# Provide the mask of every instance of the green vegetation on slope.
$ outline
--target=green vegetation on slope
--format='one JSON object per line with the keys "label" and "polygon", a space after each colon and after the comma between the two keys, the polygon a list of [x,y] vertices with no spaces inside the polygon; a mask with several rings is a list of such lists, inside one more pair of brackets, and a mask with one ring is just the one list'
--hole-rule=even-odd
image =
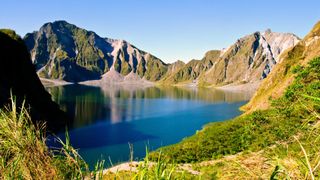
{"label": "green vegetation on slope", "polygon": [[196,162],[206,160],[216,159],[226,155],[234,154],[245,151],[258,151],[274,144],[278,141],[286,141],[291,137],[299,133],[310,131],[310,126],[306,125],[316,123],[316,119],[309,111],[320,113],[320,106],[316,104],[309,97],[320,97],[320,58],[316,58],[311,61],[307,67],[297,66],[289,70],[298,73],[294,82],[286,91],[282,97],[272,102],[272,107],[266,110],[256,111],[250,114],[242,116],[226,122],[214,123],[208,125],[194,135],[185,139],[180,143],[162,148],[161,149],[168,158],[176,162]]}
{"label": "green vegetation on slope", "polygon": [[1,32],[9,36],[10,37],[14,40],[18,42],[22,42],[22,40],[20,36],[16,34],[16,32],[10,29],[0,29],[0,33]]}
{"label": "green vegetation on slope", "polygon": [[155,57],[150,55],[148,60],[146,64],[144,75],[144,77],[148,80],[152,81],[156,81],[160,80],[162,76],[166,74],[167,70],[167,65],[160,60]]}
{"label": "green vegetation on slope", "polygon": [[283,59],[271,72],[265,80],[261,84],[258,90],[254,96],[249,103],[242,107],[243,110],[252,112],[257,109],[265,109],[270,106],[269,99],[275,99],[280,97],[288,86],[291,84],[294,79],[294,75],[290,69],[293,66],[302,65],[306,65],[309,61],[315,57],[319,56],[320,52],[320,41],[314,36],[320,36],[320,22],[318,22],[307,36],[302,40],[295,46],[282,54],[279,59]]}
{"label": "green vegetation on slope", "polygon": [[105,38],[100,37],[93,32],[82,29],[65,21],[56,21],[52,23],[47,23],[40,28],[40,30],[32,33],[28,33],[24,38],[24,40],[32,57],[32,59],[40,76],[45,78],[62,79],[71,82],[76,82],[95,79],[99,79],[102,75],[114,67],[116,71],[123,75],[127,75],[131,72],[137,72],[140,77],[144,77],[148,80],[153,81],[159,80],[167,72],[167,65],[157,58],[137,48],[125,41]]}
{"label": "green vegetation on slope", "polygon": [[216,50],[212,50],[207,52],[202,60],[192,60],[186,64],[177,71],[170,75],[168,75],[163,79],[162,79],[160,83],[163,84],[172,84],[184,82],[189,82],[196,79],[203,73],[207,70],[210,69],[219,56],[220,55],[220,51]]}

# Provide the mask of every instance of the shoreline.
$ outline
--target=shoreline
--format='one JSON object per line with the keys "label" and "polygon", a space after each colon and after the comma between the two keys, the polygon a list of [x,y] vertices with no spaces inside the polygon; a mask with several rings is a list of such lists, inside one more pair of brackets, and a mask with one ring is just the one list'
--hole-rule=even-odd
{"label": "shoreline", "polygon": [[39,77],[40,80],[44,87],[50,87],[61,86],[73,84],[75,83],[64,81],[65,80],[53,79],[41,78]]}
{"label": "shoreline", "polygon": [[214,88],[227,91],[242,91],[255,93],[259,87],[261,83],[261,81],[257,81],[257,82],[250,83],[238,84],[230,84],[222,86],[216,87],[212,87]]}
{"label": "shoreline", "polygon": [[148,81],[144,80],[136,81],[129,81],[125,80],[117,82],[111,81],[104,81],[101,79],[99,80],[90,80],[86,81],[78,82],[78,84],[83,85],[99,87],[114,86],[126,86],[133,87],[131,86],[144,87],[151,87],[156,85],[155,83]]}
{"label": "shoreline", "polygon": [[[140,166],[144,164],[144,161],[133,161],[131,162],[124,162],[120,164],[104,169],[102,173],[103,175],[107,175],[111,173],[115,174],[122,171],[137,172],[139,167]],[[199,175],[200,173],[199,171],[193,170],[192,166],[190,163],[187,163],[183,164],[178,164],[177,169],[179,171],[186,171],[194,175]],[[147,166],[150,168],[151,167],[156,165],[156,162],[148,162]]]}
{"label": "shoreline", "polygon": [[221,86],[213,86],[201,87],[197,86],[197,83],[191,82],[192,83],[174,84],[160,84],[156,82],[154,82],[148,81],[144,79],[140,79],[135,81],[133,80],[129,80],[113,81],[110,79],[106,80],[102,79],[96,80],[90,80],[78,82],[77,83],[69,82],[63,80],[55,79],[39,78],[44,87],[49,87],[62,86],[74,84],[84,85],[89,86],[105,88],[110,87],[122,87],[135,88],[139,88],[156,87],[154,86],[161,87],[170,86],[174,87],[195,88],[201,88],[214,89],[233,92],[245,92],[249,93],[253,95],[257,90],[259,87],[261,83],[261,81],[254,82],[250,83],[238,84],[229,84]]}

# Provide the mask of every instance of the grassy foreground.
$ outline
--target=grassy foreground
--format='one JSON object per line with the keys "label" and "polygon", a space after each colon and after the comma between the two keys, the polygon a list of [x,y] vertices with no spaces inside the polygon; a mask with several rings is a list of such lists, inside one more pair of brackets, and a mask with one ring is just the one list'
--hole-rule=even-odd
{"label": "grassy foreground", "polygon": [[148,152],[146,157],[135,167],[135,171],[119,172],[114,173],[110,172],[103,173],[104,169],[104,160],[97,162],[94,171],[90,171],[87,164],[70,144],[68,133],[66,133],[66,141],[63,141],[57,137],[55,138],[62,146],[62,148],[50,149],[46,146],[45,124],[40,124],[34,125],[31,120],[26,107],[19,108],[15,106],[14,100],[12,100],[11,106],[4,109],[0,110],[0,179],[55,179],[59,180],[64,179],[147,179],[189,179],[195,176],[188,173],[183,170],[179,170],[175,164],[169,163],[160,156],[158,157],[156,162],[150,162],[148,156]]}
{"label": "grassy foreground", "polygon": [[38,124],[35,126],[32,122],[26,108],[17,108],[13,99],[11,107],[0,110],[0,179],[79,179],[87,175],[88,169],[85,163],[77,153],[77,151],[71,147],[68,141],[64,142],[57,138],[63,146],[63,148],[55,150],[49,150],[45,142],[46,141],[44,131],[45,124]]}

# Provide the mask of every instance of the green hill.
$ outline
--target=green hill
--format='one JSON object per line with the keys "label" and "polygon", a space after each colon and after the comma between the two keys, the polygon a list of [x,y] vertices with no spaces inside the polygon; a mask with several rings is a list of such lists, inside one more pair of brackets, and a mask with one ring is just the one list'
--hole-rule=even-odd
{"label": "green hill", "polygon": [[199,77],[199,75],[203,73],[207,70],[210,69],[219,56],[220,55],[220,51],[216,50],[212,50],[207,52],[202,60],[192,60],[180,68],[176,71],[169,74],[158,83],[163,84],[171,85],[173,84],[191,82]]}
{"label": "green hill", "polygon": [[21,106],[22,104],[26,104],[31,112],[31,115],[34,121],[39,120],[46,120],[48,128],[51,130],[65,126],[67,118],[66,114],[60,110],[58,105],[51,100],[51,95],[45,90],[36,73],[33,64],[31,63],[30,56],[22,39],[14,31],[7,29],[0,29],[0,57],[1,61],[0,72],[0,109],[11,103],[11,96],[14,96],[17,106]]}
{"label": "green hill", "polygon": [[287,87],[291,84],[294,79],[295,75],[291,71],[293,67],[300,65],[301,66],[305,65],[312,59],[320,55],[320,42],[318,38],[320,35],[320,22],[318,22],[303,40],[300,41],[297,45],[283,53],[279,59],[283,59],[274,69],[270,74],[263,82],[258,90],[248,104],[241,108],[250,112],[254,110],[261,109],[265,109],[269,107],[270,103],[269,99],[275,99],[281,96]]}
{"label": "green hill", "polygon": [[[239,167],[236,172],[229,172],[233,167],[229,166],[228,155],[236,155],[234,159],[243,159],[237,163],[246,164],[246,159],[251,159],[260,154],[258,158],[262,158],[269,162],[259,162],[266,167],[264,171],[258,167],[245,167],[248,176],[252,168],[262,173],[256,177],[265,176],[278,176],[283,177],[287,176],[292,178],[313,177],[319,175],[320,171],[318,169],[311,173],[309,171],[311,166],[316,167],[319,160],[320,154],[316,151],[320,145],[319,141],[315,140],[319,137],[320,131],[318,127],[320,116],[320,69],[319,22],[308,35],[298,44],[281,56],[282,61],[269,76],[265,79],[256,95],[246,107],[254,107],[244,115],[228,121],[208,124],[194,135],[185,139],[181,142],[177,144],[161,148],[151,156],[156,157],[159,152],[165,155],[168,160],[180,163],[195,163],[199,171],[215,174],[219,177],[226,177],[225,171],[231,173],[229,178],[239,178],[239,175],[243,173]],[[305,167],[301,166],[291,167],[292,164],[300,164],[301,159],[304,164],[312,164]],[[309,152],[308,159],[303,160],[303,151]],[[211,161],[216,159],[219,160],[205,165],[200,163],[203,161]],[[270,104],[262,110],[258,110],[261,104]],[[289,158],[293,162],[285,164]],[[271,98],[268,96],[271,94],[277,94]],[[278,172],[281,168],[283,174]],[[254,177],[254,172],[250,177]],[[279,161],[282,163],[280,168]],[[207,170],[211,168],[211,172]]]}

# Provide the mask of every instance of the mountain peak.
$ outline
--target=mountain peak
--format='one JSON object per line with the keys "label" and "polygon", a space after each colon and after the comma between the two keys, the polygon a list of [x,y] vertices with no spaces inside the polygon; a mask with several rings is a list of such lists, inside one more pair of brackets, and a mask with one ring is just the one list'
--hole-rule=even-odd
{"label": "mountain peak", "polygon": [[306,39],[312,38],[318,36],[320,36],[320,21],[318,21],[313,27],[311,31],[309,32],[305,38]]}
{"label": "mountain peak", "polygon": [[67,22],[68,21],[62,20],[58,20],[51,22],[54,24],[71,24]]}
{"label": "mountain peak", "polygon": [[272,30],[269,28],[264,31],[265,34],[269,34],[272,33]]}
{"label": "mountain peak", "polygon": [[103,74],[107,73],[110,69],[114,69],[119,73],[125,76],[131,72],[136,73],[140,76],[152,81],[158,80],[167,72],[167,66],[159,59],[152,55],[137,48],[124,40],[115,40],[107,38],[102,38],[92,31],[88,31],[78,27],[63,20],[50,22],[43,25],[40,30],[26,35],[24,39],[30,53],[39,75],[42,77],[54,79],[61,79],[72,82],[76,82],[95,79],[99,79]]}
{"label": "mountain peak", "polygon": [[70,25],[75,26],[75,25],[68,22],[64,20],[55,20],[57,21],[49,22],[45,23],[43,26],[43,27],[46,26],[50,25],[57,26],[61,26]]}

